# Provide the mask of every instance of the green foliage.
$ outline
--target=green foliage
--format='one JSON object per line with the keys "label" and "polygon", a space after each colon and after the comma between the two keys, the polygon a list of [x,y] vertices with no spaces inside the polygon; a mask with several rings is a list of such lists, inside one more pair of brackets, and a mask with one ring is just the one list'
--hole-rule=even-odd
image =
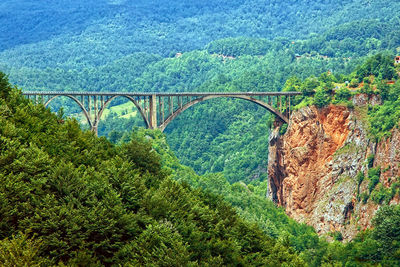
{"label": "green foliage", "polygon": [[[263,53],[270,48],[289,49],[300,55],[307,53],[325,55],[329,57],[355,57],[379,50],[394,48],[399,44],[397,14],[400,8],[397,2],[376,1],[366,4],[356,4],[344,0],[331,2],[317,1],[311,2],[273,1],[266,3],[262,1],[231,1],[221,0],[211,3],[191,1],[185,2],[174,0],[167,3],[160,1],[99,1],[89,0],[82,3],[76,0],[52,2],[44,7],[38,3],[24,0],[17,3],[10,1],[4,2],[3,9],[8,11],[0,19],[3,30],[0,45],[0,61],[19,68],[26,67],[40,69],[60,67],[64,69],[100,65],[136,52],[145,52],[169,56],[179,52],[185,52],[200,49],[212,41],[225,39],[224,44],[211,46],[229,52]],[[271,45],[264,39],[277,41]],[[255,38],[266,38],[254,41]]]}
{"label": "green foliage", "polygon": [[285,123],[281,125],[279,130],[279,134],[281,135],[284,135],[286,133],[288,125],[289,124]]}
{"label": "green foliage", "polygon": [[399,205],[384,206],[379,209],[373,220],[373,225],[372,230],[363,231],[358,234],[353,241],[346,243],[334,242],[328,245],[322,246],[311,255],[305,255],[308,257],[313,257],[313,261],[309,260],[312,266],[369,266],[399,266],[399,243],[400,239],[399,230]]}
{"label": "green foliage", "polygon": [[371,195],[371,199],[377,204],[382,204],[380,203],[388,204],[393,199],[395,195],[399,193],[400,184],[399,180],[394,182],[393,181],[390,187],[386,187],[382,184],[380,184],[372,191]]}
{"label": "green foliage", "polygon": [[266,39],[256,38],[251,38],[240,37],[236,38],[232,38],[220,39],[212,42],[208,44],[205,48],[210,54],[214,54],[228,56],[236,57],[246,55],[250,55],[255,56],[260,55],[264,55],[272,48],[273,42]]}
{"label": "green foliage", "polygon": [[38,255],[42,242],[39,240],[31,239],[30,240],[26,234],[19,234],[16,236],[12,235],[11,239],[7,238],[0,240],[0,265],[5,266],[30,266],[35,267],[42,266],[46,261]]}
{"label": "green foliage", "polygon": [[381,168],[378,166],[379,167],[371,168],[368,171],[368,176],[369,182],[368,187],[370,194],[372,191],[379,182],[381,172]]}
{"label": "green foliage", "polygon": [[375,158],[375,154],[369,154],[367,158],[367,166],[369,169],[373,167],[374,160]]}
{"label": "green foliage", "polygon": [[[5,34],[0,46],[0,68],[10,73],[10,80],[27,90],[79,91],[83,90],[108,91],[280,91],[287,78],[296,76],[301,79],[314,75],[327,94],[331,94],[333,80],[345,81],[346,76],[363,57],[385,49],[394,50],[400,43],[398,36],[399,22],[396,17],[400,8],[399,4],[394,2],[373,1],[367,5],[358,5],[344,1],[328,2],[320,1],[312,2],[274,1],[267,3],[260,1],[218,1],[211,3],[168,1],[86,1],[83,5],[75,0],[51,3],[43,7],[36,3],[25,0],[19,3],[4,2],[3,9],[8,11],[0,19]],[[262,135],[264,119],[260,119],[267,111],[234,101],[222,101],[217,104],[236,106],[222,113],[215,103],[204,103],[205,114],[198,105],[189,111],[197,110],[193,116],[184,114],[167,128],[170,144],[184,164],[189,165],[202,174],[208,171],[223,171],[230,181],[249,181],[256,177],[265,177],[259,167],[267,163],[263,156],[267,148],[264,142],[266,137]],[[113,115],[101,122],[99,128],[99,135],[110,137],[114,143],[128,139],[130,130],[135,126],[143,126],[140,116],[130,120]],[[374,57],[359,72],[381,72],[383,78],[390,69],[388,52]],[[80,112],[72,101],[61,99],[51,103],[54,111],[65,105],[67,114]],[[301,86],[293,80],[293,90],[301,89],[311,96],[317,87],[307,81]],[[244,137],[237,137],[233,132],[248,131],[249,114],[253,114],[252,125],[256,130]],[[296,96],[292,104],[302,106],[312,104],[314,100]],[[316,103],[322,107],[327,101],[322,97]],[[213,129],[206,139],[200,133]],[[255,141],[253,145],[245,141],[250,135]],[[117,99],[112,104],[122,104],[123,100]],[[327,70],[331,70],[334,75],[328,75]]]}
{"label": "green foliage", "polygon": [[379,209],[376,215],[373,220],[374,229],[372,234],[372,238],[378,242],[379,246],[377,249],[383,257],[390,259],[395,259],[399,260],[400,254],[400,217],[400,206],[396,205],[391,206],[384,206]]}
{"label": "green foliage", "polygon": [[360,198],[363,204],[366,204],[370,196],[371,195],[366,192],[362,192],[360,195]]}
{"label": "green foliage", "polygon": [[357,175],[356,177],[357,181],[357,200],[360,200],[361,196],[360,198],[360,186],[363,181],[364,181],[365,177],[363,172],[361,170]]}
{"label": "green foliage", "polygon": [[[199,173],[224,172],[199,176],[174,160],[166,164],[173,156],[171,151],[156,156],[147,137],[157,139],[161,133],[146,133],[146,137],[129,134],[134,125],[143,125],[139,116],[129,121],[114,114],[100,124],[99,134],[110,137],[114,143],[128,142],[117,147],[102,139],[95,139],[90,132],[81,133],[77,122],[68,120],[64,123],[39,106],[34,106],[16,95],[3,74],[0,78],[0,199],[0,237],[4,241],[30,226],[40,238],[39,252],[50,257],[49,265],[61,262],[74,266],[123,265],[285,265],[297,266],[303,264],[286,245],[293,245],[311,265],[333,264],[347,266],[356,266],[366,261],[389,266],[398,256],[398,252],[381,253],[385,241],[367,233],[348,246],[337,242],[329,245],[319,240],[312,229],[296,224],[265,199],[265,175],[269,117],[264,110],[242,101],[222,100],[202,104],[183,114],[167,128],[168,139],[183,163],[190,165]],[[0,38],[0,67],[10,73],[10,79],[27,89],[58,90],[135,91],[279,91],[288,77],[300,77],[289,79],[283,90],[301,90],[307,95],[296,97],[292,103],[298,108],[313,104],[322,107],[329,103],[334,82],[339,83],[349,80],[353,89],[366,77],[375,76],[374,82],[365,80],[362,92],[373,94],[375,83],[384,103],[369,110],[371,133],[378,139],[388,136],[399,120],[399,85],[387,86],[384,80],[395,78],[392,55],[383,53],[371,57],[352,74],[347,76],[361,57],[386,49],[393,50],[400,45],[398,12],[400,5],[395,1],[370,1],[366,4],[341,1],[296,2],[290,1],[218,1],[214,3],[190,1],[88,1],[82,2],[62,0],[42,6],[34,1],[5,1],[2,8],[7,11],[0,19],[5,34]],[[268,236],[281,240],[277,243],[264,236],[260,230],[244,222],[219,198],[177,183],[166,177],[171,170],[176,179],[224,196],[244,218],[257,223]],[[371,198],[378,200],[389,191],[380,185],[376,189],[376,175],[370,174]],[[345,88],[337,90],[334,101],[352,106]],[[54,110],[66,105],[66,115],[80,111],[63,99],[51,105]],[[396,215],[388,212],[387,217],[390,221]],[[336,75],[324,74],[330,68]],[[161,152],[162,143],[153,148]],[[32,265],[41,260],[33,258]],[[117,99],[113,104],[124,103]],[[367,201],[369,194],[361,197]],[[253,182],[247,185],[239,181]]]}
{"label": "green foliage", "polygon": [[[382,105],[369,106],[368,113],[369,130],[372,136],[377,140],[384,138],[390,137],[391,131],[394,127],[398,127],[400,118],[400,83],[397,82],[393,85],[389,85],[382,79],[395,79],[397,75],[387,76],[388,70],[392,70],[393,66],[393,58],[389,55],[380,53],[366,59],[364,63],[356,68],[355,72],[349,75],[349,77],[359,77],[364,84],[359,92],[369,95],[378,94],[383,101]],[[330,94],[333,82],[338,82],[338,78],[332,75],[322,74],[318,79],[312,76],[306,79],[302,82],[294,78],[289,79],[285,86],[285,90],[292,89],[298,89],[305,94],[298,97],[292,103],[296,104],[295,109],[314,104],[318,107],[322,107],[330,103],[331,98]],[[354,103],[349,99],[353,93],[346,87],[341,86],[335,91],[332,103],[337,104],[343,103],[349,108],[354,108]],[[352,78],[349,87],[355,87],[356,79]],[[374,78],[374,82],[371,84],[372,78]],[[372,89],[376,86],[377,90]],[[351,85],[354,81],[354,86]]]}
{"label": "green foliage", "polygon": [[367,83],[364,83],[363,88],[362,86],[360,92],[364,94],[368,94],[366,95],[370,96],[374,94],[374,91],[371,85]]}
{"label": "green foliage", "polygon": [[11,87],[9,83],[8,78],[4,73],[0,72],[0,98],[7,99],[8,99],[8,95],[10,94],[11,88]]}
{"label": "green foliage", "polygon": [[390,54],[379,53],[369,58],[364,62],[364,64],[358,67],[355,72],[360,82],[364,80],[364,84],[370,83],[369,76],[373,75],[382,79],[390,80],[394,78],[396,74],[394,67],[394,59],[393,61],[394,56]]}
{"label": "green foliage", "polygon": [[384,103],[381,105],[377,105],[369,109],[368,113],[369,117],[370,131],[373,136],[378,140],[389,137],[391,134],[391,130],[399,125],[400,111],[400,84],[397,82],[396,84],[387,88],[381,85],[380,90],[383,94]]}
{"label": "green foliage", "polygon": [[332,233],[332,238],[333,236],[334,240],[338,241],[342,241],[343,240],[343,236],[341,232],[339,231],[335,231],[337,232]]}
{"label": "green foliage", "polygon": [[[171,91],[175,92],[184,91],[278,91],[287,78],[296,74],[301,79],[313,74],[318,74],[325,71],[327,67],[335,70],[344,62],[343,58],[326,62],[320,59],[310,59],[300,65],[293,60],[292,56],[279,50],[273,50],[262,56],[240,56],[233,60],[220,58],[205,51],[188,52],[177,58],[164,58],[143,53],[137,53],[98,67],[89,68],[83,71],[56,69],[37,70],[31,73],[26,69],[18,74],[12,71],[23,88],[34,88],[46,90],[50,87],[56,90],[81,90],[81,88],[90,88],[97,91]],[[243,100],[227,99],[215,99],[198,104],[178,116],[165,130],[171,146],[183,163],[192,167],[201,174],[211,171],[223,171],[226,177],[233,182],[241,180],[246,182],[259,177],[265,180],[265,173],[260,166],[264,166],[268,163],[264,155],[268,153],[268,128],[265,124],[270,115],[268,111],[254,104]],[[136,126],[144,126],[141,116],[137,116],[133,119],[122,118],[117,113],[110,113],[100,122],[98,130],[100,135],[109,137],[114,143],[128,139],[130,131]],[[79,107],[70,99],[58,98],[49,105],[55,111],[63,105],[67,115],[80,112]],[[122,104],[126,100],[117,97],[110,105]],[[38,79],[25,79],[32,76]]]}
{"label": "green foliage", "polygon": [[325,107],[326,106],[330,103],[331,99],[330,97],[324,89],[320,88],[318,88],[315,93],[314,97],[314,101],[313,104],[317,106],[319,108]]}
{"label": "green foliage", "polygon": [[344,103],[348,103],[350,98],[352,95],[350,90],[346,87],[341,87],[335,91],[334,97],[333,104]]}
{"label": "green foliage", "polygon": [[142,137],[147,136],[152,138],[154,148],[163,160],[163,168],[170,170],[174,178],[187,183],[196,188],[200,188],[213,194],[223,196],[224,199],[231,204],[240,215],[248,221],[255,223],[261,228],[263,232],[272,238],[284,239],[287,240],[287,244],[292,246],[299,252],[317,248],[320,244],[318,237],[314,230],[310,227],[306,225],[297,223],[286,215],[283,209],[277,208],[273,202],[266,198],[267,182],[253,182],[249,184],[238,182],[232,184],[228,183],[226,178],[220,173],[210,174],[199,176],[194,173],[191,169],[180,164],[178,160],[169,148],[165,137],[160,133],[155,134],[152,130],[139,130],[137,135]]}
{"label": "green foliage", "polygon": [[380,184],[372,191],[371,196],[371,200],[375,202],[373,203],[380,204],[385,200],[385,204],[386,203],[391,200],[393,196],[389,193],[391,191],[390,188],[386,188],[381,184]]}
{"label": "green foliage", "polygon": [[365,178],[364,173],[360,171],[357,175],[357,182],[359,186],[363,181]]}
{"label": "green foliage", "polygon": [[[83,266],[120,265],[190,265],[265,265],[271,263],[278,265],[286,264],[300,266],[305,264],[292,249],[275,241],[266,235],[257,227],[241,219],[233,208],[219,197],[178,182],[168,177],[168,169],[163,167],[161,158],[154,150],[149,140],[135,134],[129,143],[116,147],[104,138],[97,138],[90,132],[81,131],[76,121],[69,119],[60,124],[59,118],[41,105],[34,105],[20,95],[18,91],[11,90],[7,103],[1,98],[0,135],[0,235],[0,263],[39,265],[43,263],[47,266],[62,264]],[[19,237],[20,233],[28,229],[26,236]],[[284,213],[275,209],[277,213]]]}
{"label": "green foliage", "polygon": [[[291,3],[283,1],[271,3],[244,1],[205,3],[181,3],[177,1],[166,3],[150,1],[137,3],[141,11],[132,3],[118,1],[114,4],[89,1],[75,11],[90,10],[83,16],[78,16],[67,8],[76,4],[64,1],[60,4],[49,5],[40,12],[48,15],[40,18],[44,22],[35,28],[35,34],[27,45],[18,37],[5,39],[3,43],[7,49],[0,53],[0,67],[10,73],[11,81],[17,83],[26,90],[67,90],[123,91],[280,91],[287,78],[295,75],[301,80],[313,74],[327,93],[331,93],[333,76],[337,79],[350,72],[363,56],[383,48],[395,48],[397,43],[393,31],[398,28],[398,21],[382,15],[375,9],[380,3],[355,8],[347,3]],[[223,171],[230,181],[249,181],[256,177],[265,177],[259,167],[267,163],[264,154],[267,148],[264,142],[266,137],[262,135],[265,110],[235,101],[216,101],[193,107],[166,128],[170,144],[184,164],[189,165],[202,174],[208,171]],[[110,115],[99,127],[99,135],[110,137],[114,143],[128,139],[130,130],[135,126],[143,126],[140,116],[131,120]],[[17,4],[28,15],[23,18],[25,26],[20,29],[2,17],[3,26],[11,32],[30,35],[30,24],[37,16],[37,5],[30,3],[22,6]],[[52,14],[60,10],[65,17],[74,18],[69,32],[49,38],[51,31],[47,22],[51,19],[51,29],[61,33],[63,24]],[[70,100],[61,99],[52,103],[53,110],[66,105],[66,114],[79,112],[79,108]],[[251,121],[254,131],[247,136],[237,137],[234,132],[244,132],[248,130],[249,113],[255,116]],[[294,104],[308,105],[313,100],[296,97]],[[312,95],[315,88],[306,82],[302,89]],[[226,111],[219,111],[225,103],[234,107]],[[397,4],[390,3],[390,12],[396,13]],[[384,21],[366,20],[372,14]],[[336,12],[338,7],[349,16],[343,21],[343,14]],[[205,139],[202,135],[203,129],[212,131]],[[255,140],[254,145],[245,141],[250,135]],[[336,10],[322,16],[320,10]],[[319,34],[309,35],[310,27]],[[352,16],[350,10],[357,10],[357,17]],[[296,22],[301,22],[302,26],[295,30]],[[122,100],[117,99],[112,104],[122,104]],[[336,75],[328,75],[326,70],[331,70]],[[298,12],[307,14],[300,19]],[[315,15],[320,23],[315,23]]]}
{"label": "green foliage", "polygon": [[351,79],[351,80],[349,84],[350,89],[351,88],[355,88],[359,86],[358,80],[355,78]]}
{"label": "green foliage", "polygon": [[300,91],[304,94],[302,95],[309,96],[314,95],[315,92],[318,86],[320,86],[320,83],[316,77],[310,77],[306,79],[305,79],[303,83],[301,84],[300,89]]}
{"label": "green foliage", "polygon": [[296,76],[291,76],[293,77],[288,78],[285,83],[284,87],[282,91],[286,92],[289,91],[300,91],[300,87],[302,83],[302,81]]}

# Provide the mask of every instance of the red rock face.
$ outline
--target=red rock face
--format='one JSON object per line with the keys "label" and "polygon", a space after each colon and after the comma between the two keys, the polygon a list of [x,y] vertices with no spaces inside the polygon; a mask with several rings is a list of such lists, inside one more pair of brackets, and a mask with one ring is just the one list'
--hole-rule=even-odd
{"label": "red rock face", "polygon": [[376,153],[375,166],[389,167],[381,178],[384,186],[390,186],[389,177],[400,176],[399,170],[400,156],[400,130],[394,130],[392,138],[381,142],[377,145],[368,138],[367,126],[360,110],[350,111],[345,107],[332,105],[326,108],[306,107],[293,113],[285,136],[279,136],[278,126],[271,135],[268,172],[269,178],[269,195],[277,204],[283,206],[289,216],[301,222],[305,222],[315,227],[318,233],[322,234],[334,231],[341,231],[345,239],[352,239],[359,229],[363,229],[370,226],[370,222],[379,206],[369,201],[366,205],[357,200],[357,192],[364,192],[368,186],[368,180],[359,185],[356,177],[358,172],[367,172],[366,159],[370,153]]}

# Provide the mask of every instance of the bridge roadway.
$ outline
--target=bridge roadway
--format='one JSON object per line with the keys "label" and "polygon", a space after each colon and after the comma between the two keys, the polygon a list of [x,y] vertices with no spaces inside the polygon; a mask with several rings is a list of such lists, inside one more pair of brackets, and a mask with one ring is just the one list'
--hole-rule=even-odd
{"label": "bridge roadway", "polygon": [[46,107],[55,99],[62,96],[67,97],[75,101],[81,108],[92,130],[97,134],[97,128],[104,111],[111,101],[118,97],[123,97],[129,99],[138,109],[147,127],[153,129],[157,128],[163,131],[168,124],[178,115],[190,107],[200,102],[215,98],[235,98],[247,100],[263,107],[271,112],[278,118],[284,122],[288,122],[291,111],[291,98],[297,95],[301,95],[301,92],[176,92],[172,93],[168,92],[94,92],[90,91],[86,92],[78,92],[72,91],[68,92],[48,91],[26,91],[22,94],[38,103],[43,103]]}

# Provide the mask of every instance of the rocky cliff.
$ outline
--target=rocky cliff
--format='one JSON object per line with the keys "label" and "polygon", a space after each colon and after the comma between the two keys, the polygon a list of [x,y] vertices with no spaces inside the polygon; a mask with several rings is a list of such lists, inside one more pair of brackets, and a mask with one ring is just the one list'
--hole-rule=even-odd
{"label": "rocky cliff", "polygon": [[[377,143],[368,135],[367,110],[367,98],[361,95],[354,98],[356,108],[352,109],[342,106],[331,105],[320,110],[315,107],[305,107],[292,114],[286,133],[280,137],[277,124],[270,138],[270,148],[268,172],[269,178],[269,196],[277,203],[285,208],[288,215],[299,221],[312,225],[321,234],[326,234],[338,231],[342,233],[343,238],[348,240],[354,237],[358,230],[369,227],[373,216],[383,201],[390,203],[399,203],[399,198],[397,192],[400,158],[400,133],[398,129],[393,130],[392,137]],[[371,168],[378,172],[379,182],[370,182],[375,178],[367,176]],[[376,100],[368,103],[375,104]],[[377,184],[374,188],[371,183]]]}

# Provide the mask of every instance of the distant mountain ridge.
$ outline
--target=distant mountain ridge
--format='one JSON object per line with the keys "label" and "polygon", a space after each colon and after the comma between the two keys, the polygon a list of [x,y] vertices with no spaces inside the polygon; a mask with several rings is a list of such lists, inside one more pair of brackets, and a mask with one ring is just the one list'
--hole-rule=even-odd
{"label": "distant mountain ridge", "polygon": [[43,67],[43,62],[47,63],[47,67],[79,67],[82,63],[86,66],[98,66],[135,52],[153,53],[167,56],[172,53],[189,51],[202,48],[211,41],[223,38],[240,36],[272,39],[278,37],[285,37],[294,40],[308,38],[312,32],[319,34],[346,23],[366,19],[374,19],[386,23],[397,19],[400,9],[400,3],[380,0],[374,1],[305,1],[251,1],[247,0],[225,1],[145,1],[75,1],[18,1],[18,2],[7,0],[0,4],[0,23],[3,27],[0,31],[0,62],[16,67],[26,66],[35,67]]}

